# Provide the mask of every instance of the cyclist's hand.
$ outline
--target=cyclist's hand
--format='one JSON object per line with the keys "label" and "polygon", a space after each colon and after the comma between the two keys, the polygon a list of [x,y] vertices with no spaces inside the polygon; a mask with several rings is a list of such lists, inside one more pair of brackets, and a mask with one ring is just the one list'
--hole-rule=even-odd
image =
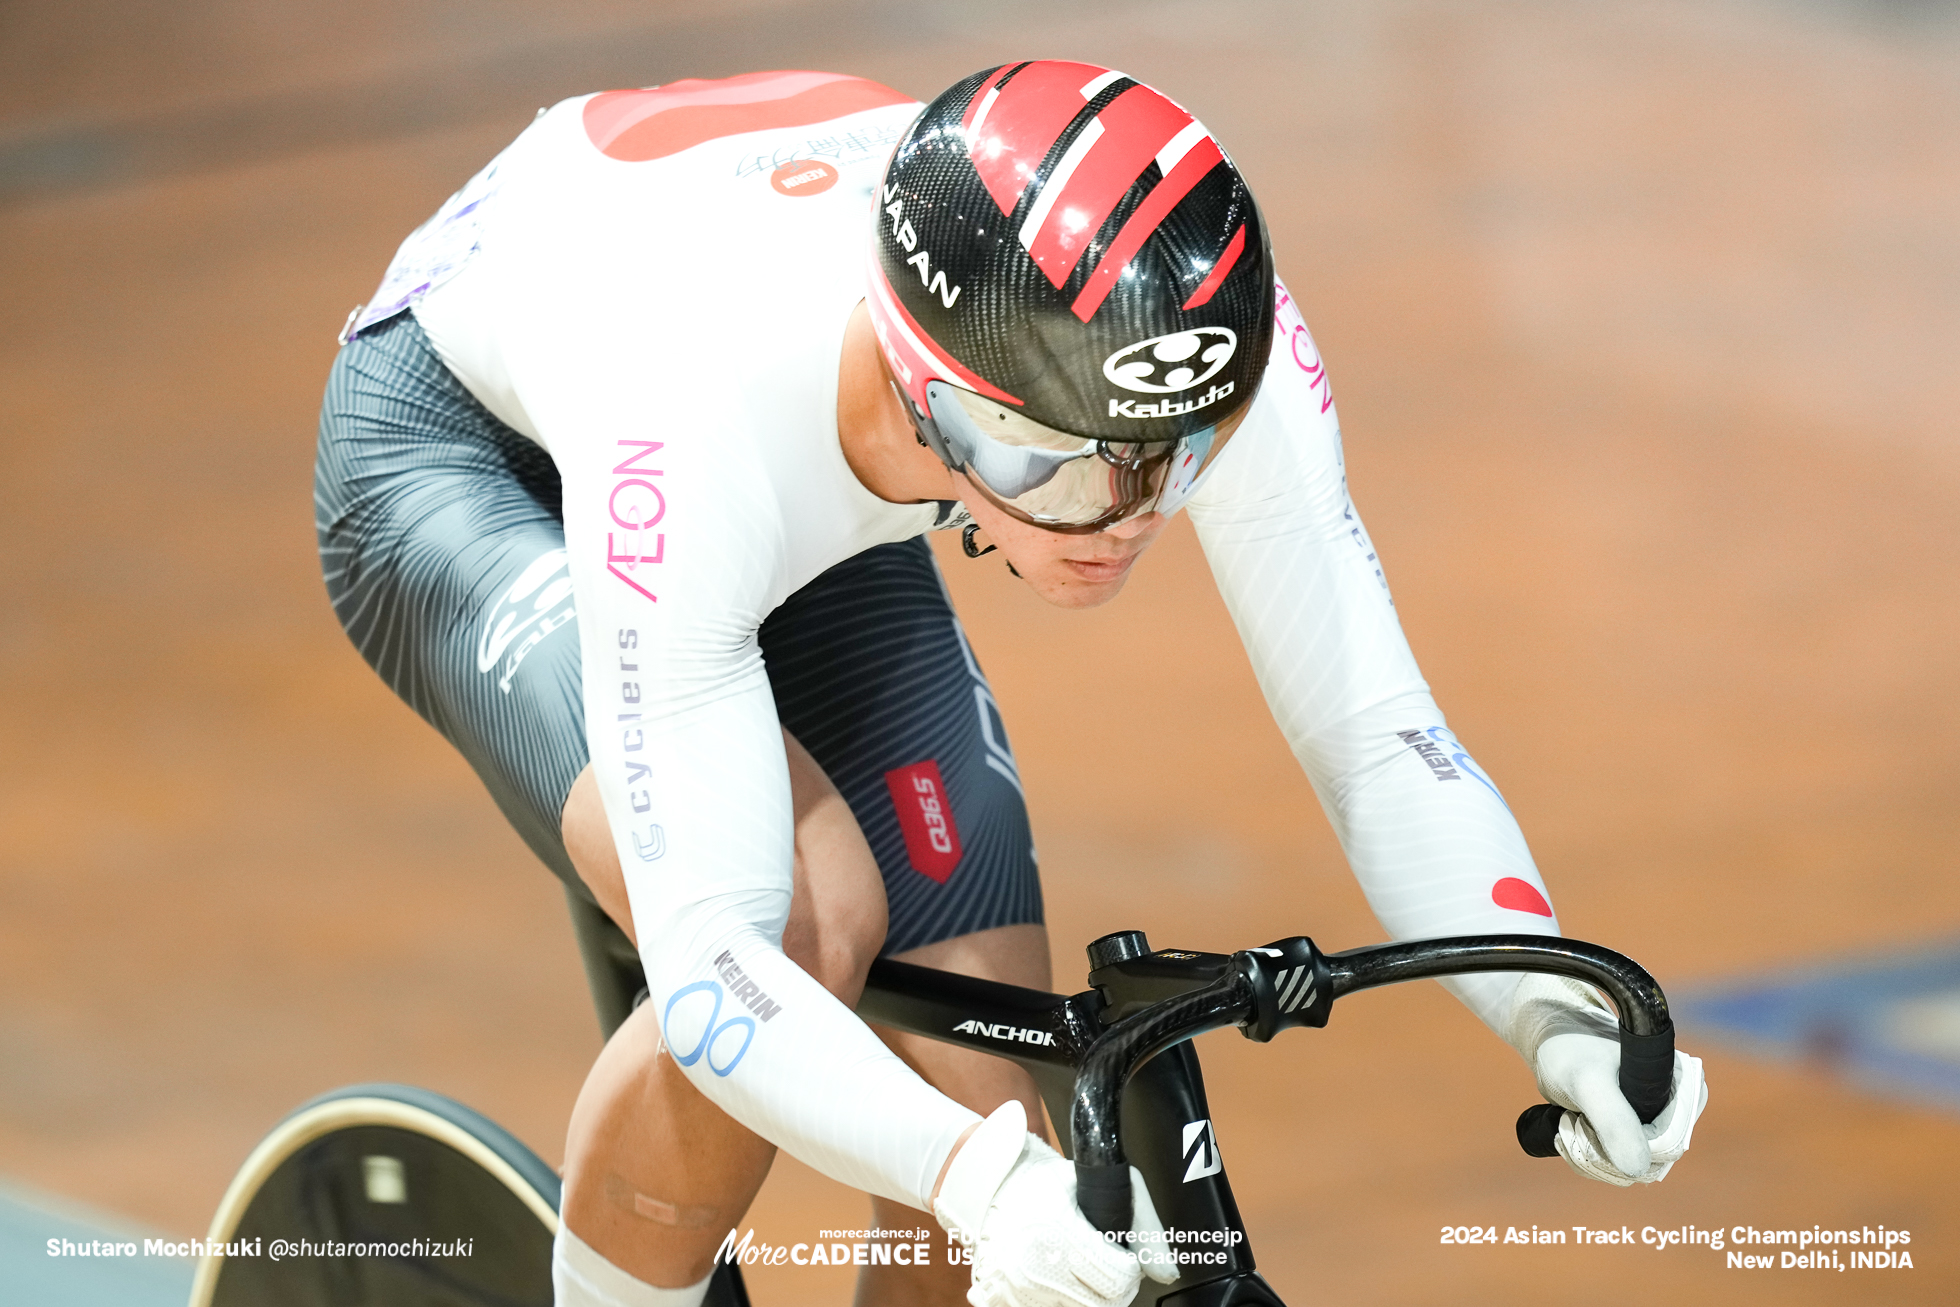
{"label": "cyclist's hand", "polygon": [[932,1207],[951,1237],[972,1251],[973,1273],[968,1299],[976,1307],[1122,1307],[1133,1299],[1143,1273],[1165,1284],[1176,1278],[1160,1224],[1140,1176],[1131,1168],[1136,1230],[1144,1261],[1123,1246],[1105,1239],[1077,1210],[1074,1166],[1027,1132],[1025,1111],[1018,1100],[1010,1100],[985,1120],[954,1157]]}
{"label": "cyclist's hand", "polygon": [[1671,1098],[1654,1122],[1643,1125],[1619,1090],[1619,1052],[1616,1022],[1583,985],[1553,977],[1528,974],[1519,984],[1513,1000],[1509,1039],[1526,1058],[1546,1099],[1569,1110],[1561,1117],[1557,1147],[1572,1169],[1586,1177],[1621,1186],[1659,1181],[1688,1149],[1694,1125],[1709,1098],[1700,1060],[1676,1050]]}

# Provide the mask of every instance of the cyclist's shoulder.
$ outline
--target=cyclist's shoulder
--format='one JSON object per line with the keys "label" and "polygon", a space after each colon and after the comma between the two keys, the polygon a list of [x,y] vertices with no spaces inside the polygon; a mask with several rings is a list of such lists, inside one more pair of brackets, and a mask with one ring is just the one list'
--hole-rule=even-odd
{"label": "cyclist's shoulder", "polygon": [[[1353,515],[1347,495],[1342,435],[1326,364],[1286,286],[1276,283],[1275,330],[1268,362],[1245,420],[1192,493],[1190,507],[1200,528],[1233,522],[1245,526],[1305,516],[1335,525]],[[1281,533],[1296,542],[1307,538]]]}
{"label": "cyclist's shoulder", "polygon": [[1283,412],[1294,418],[1326,419],[1335,426],[1333,398],[1325,362],[1304,317],[1302,308],[1282,280],[1275,279],[1274,317],[1275,327],[1265,382],[1254,410],[1254,416],[1268,416]]}
{"label": "cyclist's shoulder", "polygon": [[441,278],[409,277],[409,293],[423,294],[469,265],[504,326],[522,335],[523,323],[549,323],[553,335],[593,335],[681,354],[725,338],[734,318],[781,341],[810,312],[828,314],[833,282],[848,281],[851,298],[862,295],[859,262],[847,256],[861,245],[879,168],[918,106],[897,91],[837,73],[762,73],[582,95],[550,107],[403,248],[403,268],[429,263],[420,248],[444,242]]}
{"label": "cyclist's shoulder", "polygon": [[[568,185],[610,192],[616,201],[657,200],[662,212],[683,220],[724,213],[729,205],[745,201],[794,220],[812,215],[808,201],[839,191],[867,198],[875,172],[920,106],[909,96],[863,78],[818,71],[772,71],[715,79],[685,79],[653,87],[606,90],[573,97],[544,110],[509,153],[521,153],[525,167],[554,192]],[[807,203],[785,208],[786,199]]]}
{"label": "cyclist's shoulder", "polygon": [[[918,107],[908,97],[875,83],[834,73],[776,72],[584,94],[554,104],[403,246],[367,321],[412,302],[454,369],[473,377],[504,377],[539,399],[570,387],[587,398],[572,408],[588,411],[595,386],[676,416],[697,399],[712,406],[762,373],[764,391],[795,390],[798,405],[811,407],[796,379],[834,377],[834,334],[862,292],[860,249],[878,169]],[[660,395],[626,394],[649,379],[660,383]]]}
{"label": "cyclist's shoulder", "polygon": [[[870,80],[837,73],[810,71],[774,71],[744,74],[722,79],[687,79],[654,87],[606,91],[567,101],[560,109],[575,106],[591,146],[607,157],[624,162],[648,162],[684,156],[709,143],[766,134],[777,147],[796,145],[799,137],[812,156],[842,157],[860,152],[878,134],[871,124],[896,118],[901,128],[921,107],[911,97]],[[883,144],[896,143],[896,131]]]}

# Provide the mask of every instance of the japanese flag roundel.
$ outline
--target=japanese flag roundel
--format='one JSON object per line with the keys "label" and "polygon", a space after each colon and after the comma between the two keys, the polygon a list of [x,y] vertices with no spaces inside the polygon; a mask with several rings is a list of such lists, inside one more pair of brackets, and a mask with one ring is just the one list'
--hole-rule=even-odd
{"label": "japanese flag roundel", "polygon": [[1548,917],[1555,915],[1539,889],[1523,879],[1506,876],[1495,883],[1491,892],[1492,901],[1500,908]]}

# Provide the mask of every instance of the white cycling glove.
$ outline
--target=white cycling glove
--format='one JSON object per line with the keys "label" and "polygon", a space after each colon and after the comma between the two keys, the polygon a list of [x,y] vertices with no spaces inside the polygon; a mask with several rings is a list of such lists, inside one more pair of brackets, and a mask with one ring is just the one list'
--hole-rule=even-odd
{"label": "white cycling glove", "polygon": [[1619,1186],[1660,1181],[1688,1149],[1693,1128],[1709,1097],[1700,1059],[1675,1051],[1672,1090],[1668,1104],[1652,1123],[1643,1125],[1620,1091],[1617,1022],[1592,991],[1576,981],[1538,974],[1526,974],[1514,990],[1506,1038],[1527,1061],[1546,1100],[1568,1109],[1561,1118],[1556,1147],[1575,1172]]}
{"label": "white cycling glove", "polygon": [[1026,1130],[1026,1113],[1019,1100],[1010,1100],[984,1120],[954,1157],[932,1209],[952,1238],[973,1252],[972,1286],[967,1295],[974,1307],[1123,1307],[1133,1299],[1143,1273],[1166,1285],[1178,1277],[1160,1223],[1140,1175],[1131,1168],[1136,1252],[1107,1239],[1078,1212],[1074,1165]]}

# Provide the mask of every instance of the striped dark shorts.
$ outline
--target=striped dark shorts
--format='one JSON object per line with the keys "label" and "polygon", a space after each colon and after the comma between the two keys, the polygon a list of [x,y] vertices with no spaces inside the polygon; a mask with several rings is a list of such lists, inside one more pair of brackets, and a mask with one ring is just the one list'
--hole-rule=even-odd
{"label": "striped dark shorts", "polygon": [[[565,853],[558,822],[568,790],[589,759],[583,724],[579,646],[564,547],[559,477],[547,453],[489,413],[442,364],[413,315],[405,313],[350,340],[334,362],[322,411],[316,475],[317,534],[329,596],[350,639],[393,691],[460,750],[529,848],[578,895],[590,899]],[[885,952],[895,953],[988,928],[1043,920],[1028,814],[998,708],[954,616],[926,542],[917,540],[873,548],[822,573],[769,616],[759,635],[782,723],[821,765],[853,809],[882,871],[891,910]],[[937,790],[951,806],[947,822],[929,801]]]}

